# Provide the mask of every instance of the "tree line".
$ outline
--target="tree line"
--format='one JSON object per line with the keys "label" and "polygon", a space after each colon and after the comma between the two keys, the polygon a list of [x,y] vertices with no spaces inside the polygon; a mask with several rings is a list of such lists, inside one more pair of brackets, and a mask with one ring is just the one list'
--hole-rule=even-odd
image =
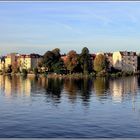
{"label": "tree line", "polygon": [[89,52],[88,48],[86,47],[84,47],[79,55],[76,51],[72,50],[67,53],[66,56],[65,60],[63,60],[60,53],[60,49],[58,48],[53,49],[52,51],[48,51],[43,55],[43,59],[42,60],[39,64],[39,67],[43,67],[47,68],[47,71],[50,72],[71,74],[74,73],[79,73],[88,74],[93,72],[98,73],[103,71],[107,71],[108,69],[109,63],[105,55],[101,54],[95,56],[95,58],[93,58]]}

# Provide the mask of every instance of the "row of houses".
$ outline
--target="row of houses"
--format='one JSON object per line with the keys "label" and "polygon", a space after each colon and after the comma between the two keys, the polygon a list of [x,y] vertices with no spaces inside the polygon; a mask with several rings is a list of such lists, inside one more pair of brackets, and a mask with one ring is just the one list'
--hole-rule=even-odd
{"label": "row of houses", "polygon": [[[90,54],[90,57],[92,61],[93,61],[96,56],[97,55],[101,54],[105,55],[108,60],[110,69],[111,67],[115,67],[113,68],[124,71],[131,71],[136,72],[138,69],[138,57],[136,53],[137,52],[120,51],[116,52],[110,53],[104,53]],[[42,58],[42,56],[38,54],[31,54],[29,55],[23,54],[12,53],[0,58],[0,70],[7,69],[8,69],[9,66],[16,67],[18,66],[21,69],[19,70],[26,69],[32,69],[38,66],[38,65]],[[61,55],[61,58],[64,60],[62,61],[66,61],[67,55]]]}
{"label": "row of houses", "polygon": [[5,56],[1,57],[0,62],[0,70],[7,69],[10,67],[8,66],[17,67],[21,70],[24,69],[28,69],[26,70],[32,69],[38,66],[38,63],[41,61],[42,57],[41,55],[37,54],[32,54],[28,55],[24,54],[10,53],[12,54],[8,54]]}

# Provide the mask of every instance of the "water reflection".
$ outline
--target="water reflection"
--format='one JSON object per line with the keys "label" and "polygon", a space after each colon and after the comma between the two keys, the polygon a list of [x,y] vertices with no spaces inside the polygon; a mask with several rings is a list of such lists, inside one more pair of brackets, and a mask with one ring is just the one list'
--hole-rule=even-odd
{"label": "water reflection", "polygon": [[122,102],[123,100],[129,96],[135,97],[140,82],[140,77],[134,77],[136,76],[122,78],[114,79],[100,78],[98,77],[94,79],[87,79],[89,78],[81,79],[67,79],[56,78],[52,79],[50,78],[48,79],[44,77],[40,78],[29,77],[13,76],[0,76],[0,90],[2,90],[5,96],[11,98],[9,97],[16,96],[33,96],[36,94],[44,94],[43,90],[45,91],[45,95],[47,99],[51,99],[53,102],[57,102],[59,103],[63,95],[67,96],[67,97],[71,103],[75,103],[79,98],[81,99],[83,103],[88,104],[90,100],[90,98],[94,96],[98,97],[99,100],[102,99],[112,98],[112,101]]}
{"label": "water reflection", "polygon": [[68,95],[68,99],[69,97],[70,102],[75,103],[80,96],[81,100],[82,98],[83,104],[87,105],[89,102],[90,96],[92,93],[92,80],[90,79],[84,78],[86,79],[73,79],[69,78],[71,79],[64,79],[64,90]]}
{"label": "water reflection", "polygon": [[122,78],[111,80],[110,81],[110,90],[112,94],[112,98],[114,101],[121,102],[123,99],[124,98],[129,95],[131,94],[132,98],[136,93],[138,88],[138,80],[137,82],[138,78],[136,77],[124,77],[126,78]]}
{"label": "water reflection", "polygon": [[106,98],[107,96],[107,92],[109,88],[109,80],[107,78],[103,77],[102,78],[98,77],[94,80],[93,85],[93,90],[94,90],[97,97],[102,98]]}
{"label": "water reflection", "polygon": [[61,96],[61,92],[63,88],[63,80],[61,79],[55,78],[53,79],[49,78],[51,79],[46,79],[46,83],[45,87],[47,98],[51,98],[55,103],[59,103],[60,101]]}

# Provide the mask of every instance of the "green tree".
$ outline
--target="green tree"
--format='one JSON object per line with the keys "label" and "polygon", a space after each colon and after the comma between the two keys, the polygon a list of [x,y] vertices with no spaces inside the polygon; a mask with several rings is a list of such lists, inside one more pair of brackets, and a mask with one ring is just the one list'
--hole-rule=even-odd
{"label": "green tree", "polygon": [[140,52],[137,56],[138,62],[138,70],[140,70]]}
{"label": "green tree", "polygon": [[7,73],[11,73],[12,71],[12,65],[8,65],[7,72]]}
{"label": "green tree", "polygon": [[89,51],[87,47],[84,47],[82,50],[82,51],[79,57],[81,67],[84,74],[85,74],[91,71],[92,65],[90,58],[90,56]]}
{"label": "green tree", "polygon": [[52,52],[54,55],[55,59],[59,59],[61,57],[60,53],[60,49],[58,48],[56,48],[52,50]]}
{"label": "green tree", "polygon": [[34,68],[33,70],[35,75],[39,74],[38,73],[38,68]]}
{"label": "green tree", "polygon": [[48,68],[48,71],[52,71],[51,70],[54,60],[54,53],[50,51],[47,51],[43,56],[43,65]]}
{"label": "green tree", "polygon": [[22,69],[22,72],[25,77],[28,73],[26,69]]}
{"label": "green tree", "polygon": [[48,51],[44,54],[42,63],[43,63],[44,66],[48,68],[48,71],[57,72],[55,73],[60,73],[61,69],[63,69],[64,64],[61,58],[60,49],[56,48],[51,51]]}
{"label": "green tree", "polygon": [[61,70],[63,70],[64,64],[63,60],[61,58],[60,60],[54,63],[52,67],[53,71],[56,73],[61,73]]}
{"label": "green tree", "polygon": [[76,51],[73,50],[71,51],[67,54],[67,56],[66,60],[65,65],[67,69],[68,71],[69,69],[70,75],[72,73],[78,64],[78,56],[76,52]]}
{"label": "green tree", "polygon": [[100,71],[105,70],[106,71],[108,67],[108,63],[106,57],[102,54],[100,54],[96,56],[94,62],[94,70],[97,72],[102,72]]}

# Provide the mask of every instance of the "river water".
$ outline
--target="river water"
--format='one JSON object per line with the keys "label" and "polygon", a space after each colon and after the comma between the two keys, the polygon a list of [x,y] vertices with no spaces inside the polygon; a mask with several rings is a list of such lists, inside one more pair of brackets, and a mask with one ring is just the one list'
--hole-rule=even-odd
{"label": "river water", "polygon": [[29,138],[96,138],[100,137],[105,138],[113,138],[117,137],[121,138],[123,137],[127,138],[129,137],[133,138],[137,137],[140,138],[140,77],[134,77],[136,76],[122,78],[112,79],[103,78],[85,79],[56,79],[38,78],[28,77],[28,78],[17,76],[0,76],[0,137]]}

